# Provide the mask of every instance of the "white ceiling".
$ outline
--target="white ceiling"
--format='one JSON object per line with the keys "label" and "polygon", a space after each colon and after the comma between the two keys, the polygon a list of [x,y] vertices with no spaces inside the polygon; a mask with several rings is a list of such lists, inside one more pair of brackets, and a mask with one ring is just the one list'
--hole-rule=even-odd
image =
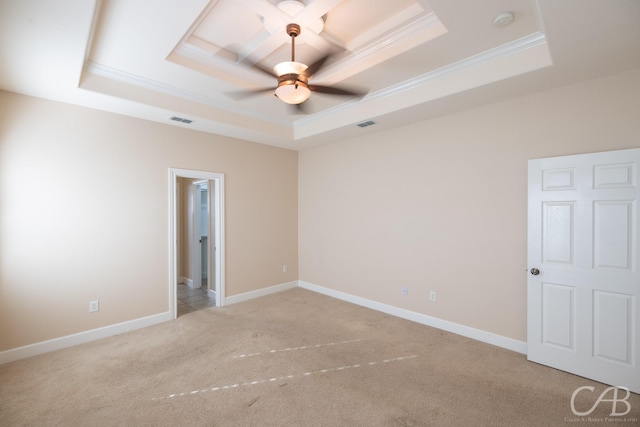
{"label": "white ceiling", "polygon": [[[0,89],[92,107],[159,122],[296,150],[546,89],[640,67],[640,0],[396,0],[392,2],[363,0],[306,0],[298,7],[278,8],[276,0],[0,0]],[[313,79],[311,84],[366,89],[367,95],[359,99],[312,93],[306,114],[295,113],[269,92],[240,100],[230,95],[237,91],[275,87],[277,80],[246,66],[244,59],[266,68],[290,59],[290,40],[284,28],[289,21],[300,24],[303,32],[296,40],[296,60],[309,65],[328,51],[336,53]],[[508,10],[516,17],[512,24],[500,29],[492,24],[495,16]],[[173,115],[193,120],[189,125],[169,120]],[[361,129],[357,123],[373,119],[377,125]]]}

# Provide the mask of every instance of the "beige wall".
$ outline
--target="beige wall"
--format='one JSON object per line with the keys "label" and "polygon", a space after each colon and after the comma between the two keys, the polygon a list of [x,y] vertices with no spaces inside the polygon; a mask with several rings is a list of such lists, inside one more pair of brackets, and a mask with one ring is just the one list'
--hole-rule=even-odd
{"label": "beige wall", "polygon": [[[526,340],[526,171],[527,159],[640,146],[640,69],[627,73],[454,114],[390,131],[363,130],[364,136],[297,153],[84,108],[0,92],[0,351],[168,311],[168,167],[225,173],[227,296],[298,279],[520,340]],[[100,313],[88,314],[88,300],[100,299]],[[436,304],[427,302],[430,289],[439,292]],[[407,298],[400,295],[403,285],[410,289]],[[289,273],[282,273],[282,264],[289,265]]]}
{"label": "beige wall", "polygon": [[[365,129],[361,137],[304,151],[299,155],[299,236],[300,280],[520,340],[526,341],[526,276],[527,159],[543,157],[640,147],[640,69],[627,73],[462,112],[389,131],[376,132],[374,127]],[[438,302],[431,303],[428,296],[430,290],[437,291]],[[400,295],[403,285],[410,289],[407,298]]]}
{"label": "beige wall", "polygon": [[[221,137],[80,107],[8,93],[0,91],[0,351],[168,311],[168,167],[225,173],[226,241],[226,288],[228,296],[297,280],[297,152]],[[100,312],[89,314],[88,301],[100,299]],[[289,273],[282,273],[282,264],[289,264]]]}

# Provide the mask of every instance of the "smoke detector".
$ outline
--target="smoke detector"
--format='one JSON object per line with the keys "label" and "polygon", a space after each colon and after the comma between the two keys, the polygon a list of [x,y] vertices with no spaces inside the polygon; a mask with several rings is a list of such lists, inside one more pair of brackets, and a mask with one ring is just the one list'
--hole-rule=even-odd
{"label": "smoke detector", "polygon": [[515,17],[513,13],[511,12],[502,12],[495,16],[493,23],[496,28],[503,28],[509,25],[514,21]]}

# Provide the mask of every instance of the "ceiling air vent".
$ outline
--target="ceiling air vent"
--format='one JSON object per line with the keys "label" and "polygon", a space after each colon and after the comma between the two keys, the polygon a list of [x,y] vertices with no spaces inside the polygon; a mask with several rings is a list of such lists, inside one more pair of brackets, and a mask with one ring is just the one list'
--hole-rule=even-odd
{"label": "ceiling air vent", "polygon": [[369,121],[362,122],[357,124],[357,126],[362,128],[370,126],[376,124],[374,121],[369,120]]}
{"label": "ceiling air vent", "polygon": [[183,123],[188,124],[192,123],[192,120],[175,116],[171,116],[173,117],[170,117],[170,120]]}

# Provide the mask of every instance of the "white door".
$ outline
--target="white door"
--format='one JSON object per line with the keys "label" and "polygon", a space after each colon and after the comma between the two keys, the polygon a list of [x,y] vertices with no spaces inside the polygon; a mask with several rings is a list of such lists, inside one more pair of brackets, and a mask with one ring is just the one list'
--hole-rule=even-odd
{"label": "white door", "polygon": [[193,250],[195,255],[192,259],[192,272],[193,280],[198,282],[193,286],[206,288],[209,297],[216,301],[216,305],[220,305],[218,291],[221,282],[220,269],[220,254],[217,249],[220,244],[219,238],[220,230],[220,202],[219,198],[220,186],[219,180],[198,180],[193,183],[192,190],[194,207],[192,212],[194,225],[193,234]]}
{"label": "white door", "polygon": [[531,160],[529,166],[528,247],[528,360],[546,365],[615,386],[625,386],[636,393],[640,392],[640,283],[638,246],[640,233],[637,201],[640,195],[637,176],[640,163],[640,149]]}
{"label": "white door", "polygon": [[201,286],[208,290],[209,290],[209,249],[209,233],[210,211],[209,205],[208,182],[199,183],[200,219],[199,233],[201,268]]}
{"label": "white door", "polygon": [[191,280],[191,288],[200,288],[202,284],[202,264],[201,247],[202,235],[201,224],[202,220],[201,199],[201,191],[200,187],[201,181],[197,181],[191,183],[189,202],[190,224],[190,231],[191,237],[190,242],[191,254],[190,258],[191,264],[190,272]]}

